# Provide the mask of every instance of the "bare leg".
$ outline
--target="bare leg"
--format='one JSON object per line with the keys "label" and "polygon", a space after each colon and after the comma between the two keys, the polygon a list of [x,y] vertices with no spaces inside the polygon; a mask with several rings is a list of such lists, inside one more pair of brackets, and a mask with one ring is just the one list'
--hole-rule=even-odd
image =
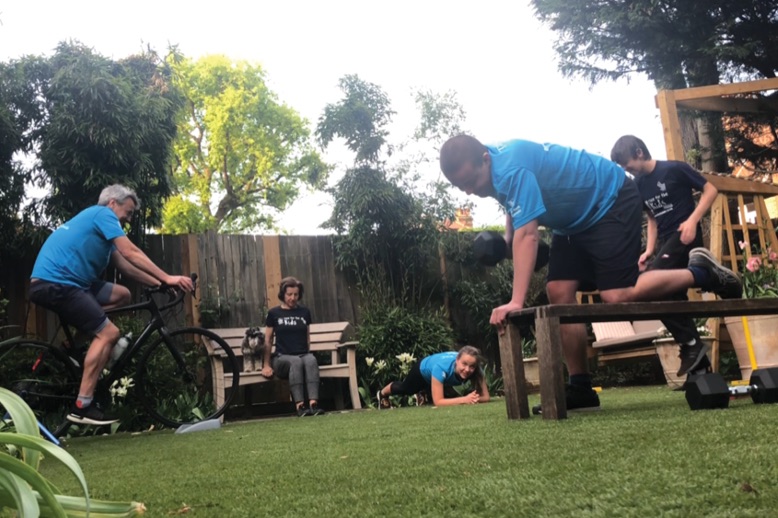
{"label": "bare leg", "polygon": [[636,285],[632,287],[602,291],[600,294],[603,302],[608,303],[651,301],[667,299],[676,293],[686,290],[694,285],[694,277],[689,269],[678,269],[674,270],[651,270],[639,275]]}
{"label": "bare leg", "polygon": [[107,310],[127,305],[131,302],[131,295],[129,289],[124,286],[116,284],[113,284],[109,300],[102,303],[102,307]]}
{"label": "bare leg", "polygon": [[108,361],[113,346],[118,340],[120,336],[120,331],[110,320],[106,325],[94,338],[91,343],[84,361],[84,367],[83,374],[79,391],[80,396],[92,397],[94,393],[100,374]]}

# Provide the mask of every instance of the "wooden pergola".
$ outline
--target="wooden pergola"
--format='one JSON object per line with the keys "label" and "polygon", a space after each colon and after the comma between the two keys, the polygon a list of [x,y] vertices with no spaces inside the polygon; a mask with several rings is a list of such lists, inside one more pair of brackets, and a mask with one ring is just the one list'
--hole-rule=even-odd
{"label": "wooden pergola", "polygon": [[[720,192],[711,209],[711,235],[709,247],[712,253],[732,269],[737,271],[739,262],[750,256],[753,244],[764,253],[769,248],[778,252],[778,240],[764,199],[778,195],[778,185],[737,178],[727,175],[702,173]],[[778,78],[730,84],[661,91],[655,96],[662,123],[668,159],[684,161],[685,157],[682,141],[678,112],[683,109],[733,113],[746,113],[765,112],[778,114],[778,98],[757,97],[751,94],[778,89]],[[721,328],[719,319],[714,319],[711,326],[715,338],[711,361],[717,371],[719,356],[718,340]],[[749,209],[756,214],[754,223],[747,223],[747,213]],[[738,245],[738,241],[743,241],[747,244],[742,251]],[[752,243],[752,236],[759,243]]]}

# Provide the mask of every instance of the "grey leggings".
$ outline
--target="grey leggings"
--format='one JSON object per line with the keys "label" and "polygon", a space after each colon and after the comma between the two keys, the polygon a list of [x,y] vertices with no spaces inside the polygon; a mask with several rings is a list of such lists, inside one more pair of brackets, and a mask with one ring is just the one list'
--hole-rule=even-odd
{"label": "grey leggings", "polygon": [[308,399],[318,401],[319,397],[319,368],[316,359],[313,354],[307,353],[302,355],[281,355],[275,356],[272,360],[272,367],[276,376],[282,379],[288,379],[291,393],[295,403],[304,402],[304,389],[307,390]]}

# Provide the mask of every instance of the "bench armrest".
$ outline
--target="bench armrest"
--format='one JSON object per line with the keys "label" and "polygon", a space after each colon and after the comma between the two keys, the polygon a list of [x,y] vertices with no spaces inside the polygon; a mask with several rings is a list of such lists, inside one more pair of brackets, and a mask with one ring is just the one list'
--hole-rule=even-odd
{"label": "bench armrest", "polygon": [[344,342],[337,345],[338,349],[345,348],[356,348],[360,342],[356,341],[347,341],[349,342]]}

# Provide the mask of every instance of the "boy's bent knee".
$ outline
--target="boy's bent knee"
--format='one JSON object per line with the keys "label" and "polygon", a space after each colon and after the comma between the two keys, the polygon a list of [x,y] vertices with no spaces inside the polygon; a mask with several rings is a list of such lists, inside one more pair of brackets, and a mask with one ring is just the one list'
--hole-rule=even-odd
{"label": "boy's bent knee", "polygon": [[549,301],[552,304],[573,304],[577,302],[576,295],[577,287],[577,283],[573,281],[551,281],[546,285],[546,290]]}
{"label": "boy's bent knee", "polygon": [[633,290],[632,288],[625,288],[619,289],[608,290],[600,292],[600,297],[602,302],[612,304],[617,303],[630,302],[634,301]]}

